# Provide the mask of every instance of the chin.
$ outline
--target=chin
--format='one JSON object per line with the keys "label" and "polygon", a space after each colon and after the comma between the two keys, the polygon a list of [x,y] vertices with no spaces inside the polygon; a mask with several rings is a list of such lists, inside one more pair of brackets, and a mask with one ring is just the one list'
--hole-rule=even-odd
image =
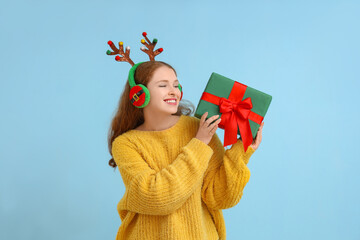
{"label": "chin", "polygon": [[[167,105],[162,105],[160,108],[158,105],[157,112],[164,114],[167,114],[172,115],[176,113],[177,113],[179,106],[179,104],[173,106],[166,104]],[[155,111],[150,111],[153,112],[155,114],[156,114]],[[153,110],[155,110],[154,108]]]}
{"label": "chin", "polygon": [[172,115],[176,113],[177,111],[177,109],[173,111],[169,111],[168,113]]}
{"label": "chin", "polygon": [[167,113],[172,115],[176,113],[177,113],[178,109],[177,107],[176,110],[172,111],[167,111]]}

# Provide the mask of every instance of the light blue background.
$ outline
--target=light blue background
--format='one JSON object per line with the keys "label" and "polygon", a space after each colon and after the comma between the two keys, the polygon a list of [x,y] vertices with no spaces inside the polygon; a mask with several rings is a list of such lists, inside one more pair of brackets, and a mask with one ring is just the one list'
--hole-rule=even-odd
{"label": "light blue background", "polygon": [[[216,72],[272,95],[274,99],[264,120],[263,139],[260,147],[250,160],[251,178],[238,205],[224,212],[228,239],[360,239],[359,146],[359,101],[360,33],[360,1],[129,1],[1,1],[0,10],[0,77],[1,81],[0,90],[0,239],[114,239],[121,222],[115,207],[125,191],[120,174],[108,166],[107,132],[130,68],[128,63],[119,63],[104,53],[108,50],[107,40],[120,41],[132,47],[131,55],[135,62],[147,60],[147,56],[140,51],[142,32],[147,31],[150,38],[159,38],[158,47],[164,47],[164,52],[156,58],[174,65],[183,86],[184,96],[196,105],[211,73]],[[223,138],[223,130],[218,130],[219,137]]]}

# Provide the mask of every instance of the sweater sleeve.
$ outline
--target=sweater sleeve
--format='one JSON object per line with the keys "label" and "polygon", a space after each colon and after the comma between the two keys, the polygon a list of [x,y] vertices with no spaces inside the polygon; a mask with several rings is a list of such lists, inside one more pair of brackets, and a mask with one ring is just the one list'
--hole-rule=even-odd
{"label": "sweater sleeve", "polygon": [[125,194],[122,200],[125,208],[130,211],[151,215],[166,215],[170,214],[182,206],[194,191],[198,187],[202,184],[204,173],[208,167],[208,163],[213,153],[212,148],[196,138],[192,138],[189,143],[182,148],[180,153],[172,163],[159,171],[156,171],[149,166],[138,152],[133,144],[129,141],[117,139],[112,143],[112,151],[114,159],[122,176],[126,189]]}
{"label": "sweater sleeve", "polygon": [[238,140],[231,148],[225,151],[224,147],[216,134],[215,134],[210,144],[214,151],[214,153],[209,163],[209,168],[205,174],[202,190],[202,198],[209,208],[216,209],[226,209],[235,206],[240,201],[245,186],[249,180],[250,176],[250,171],[246,165],[255,150],[249,146],[245,154],[242,141]]}

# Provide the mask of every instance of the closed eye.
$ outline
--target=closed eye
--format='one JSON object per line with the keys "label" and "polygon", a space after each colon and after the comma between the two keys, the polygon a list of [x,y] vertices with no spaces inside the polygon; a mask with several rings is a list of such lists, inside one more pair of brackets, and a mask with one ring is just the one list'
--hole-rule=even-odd
{"label": "closed eye", "polygon": [[[161,85],[158,87],[166,87],[166,85]],[[179,88],[179,85],[175,86],[173,87]]]}

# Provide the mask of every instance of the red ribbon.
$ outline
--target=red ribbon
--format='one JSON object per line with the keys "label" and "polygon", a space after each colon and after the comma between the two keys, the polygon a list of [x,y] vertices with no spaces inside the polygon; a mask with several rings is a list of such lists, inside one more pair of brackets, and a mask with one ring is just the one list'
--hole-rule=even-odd
{"label": "red ribbon", "polygon": [[245,153],[247,150],[248,146],[250,146],[253,140],[250,126],[249,119],[259,124],[263,121],[263,117],[251,111],[252,107],[252,103],[250,98],[242,99],[245,93],[247,86],[241,83],[235,82],[232,89],[228,99],[216,96],[210,93],[204,92],[201,99],[219,106],[220,111],[221,115],[221,121],[219,127],[225,130],[224,142],[224,146],[233,144],[237,142],[237,133],[239,128],[242,139],[244,146]]}

